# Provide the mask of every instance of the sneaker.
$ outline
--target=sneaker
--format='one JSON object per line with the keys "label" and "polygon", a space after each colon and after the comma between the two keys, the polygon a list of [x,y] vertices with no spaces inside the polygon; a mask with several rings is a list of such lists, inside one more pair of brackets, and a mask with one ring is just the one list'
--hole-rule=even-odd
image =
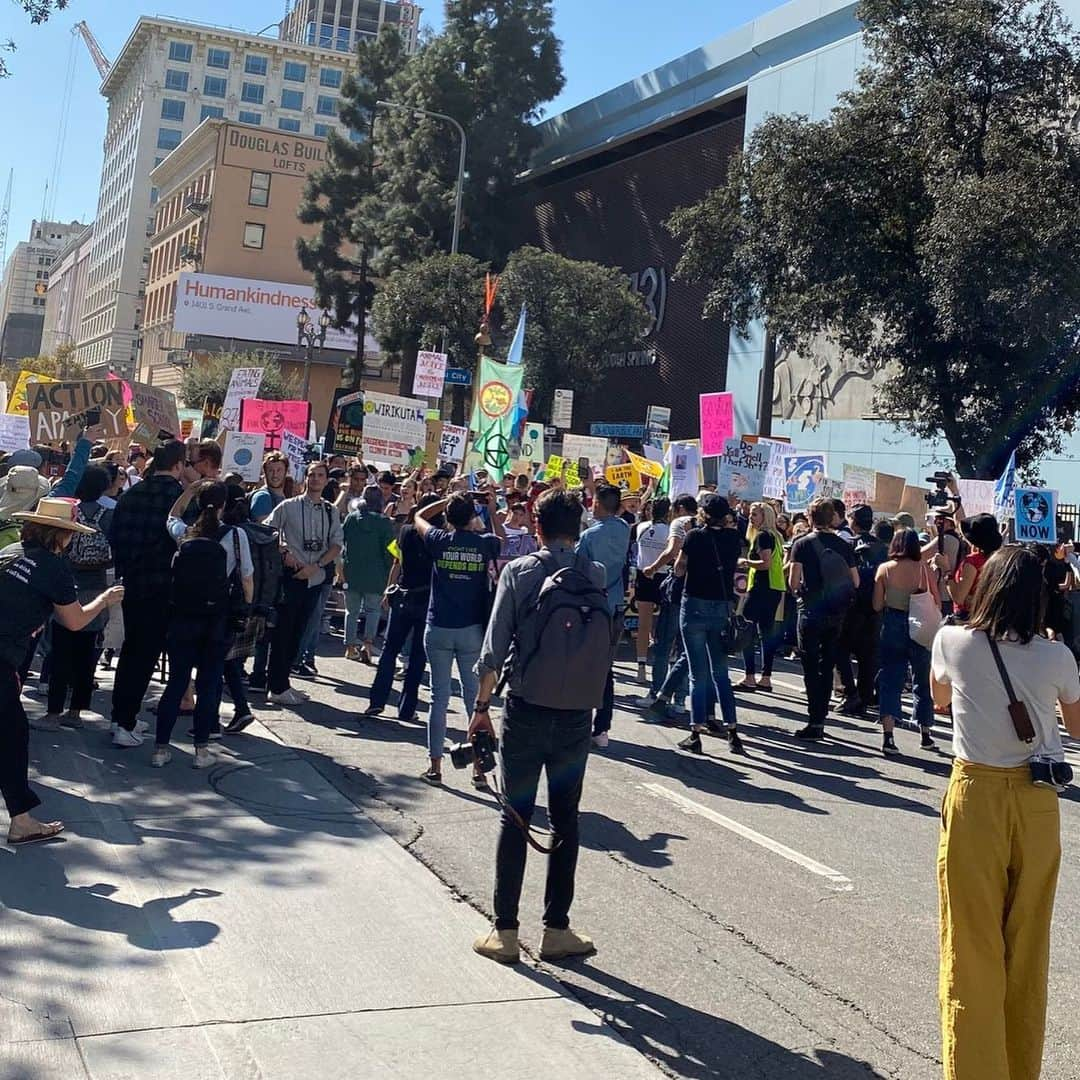
{"label": "sneaker", "polygon": [[691,732],[689,736],[679,742],[678,747],[691,753],[699,755],[703,755],[703,749],[699,732]]}
{"label": "sneaker", "polygon": [[225,734],[230,735],[238,734],[246,729],[255,719],[250,712],[234,718],[227,726],[225,730]]}
{"label": "sneaker", "polygon": [[593,955],[597,951],[594,942],[588,936],[569,929],[561,929],[545,928],[540,949],[540,959],[551,961],[572,957]]}
{"label": "sneaker", "polygon": [[289,706],[296,706],[306,703],[309,699],[308,695],[300,691],[289,689],[280,694],[270,693],[268,699],[270,703],[275,704]]}
{"label": "sneaker", "polygon": [[636,680],[639,685],[648,685],[649,681],[646,671],[646,662],[639,660],[637,664],[637,678]]}
{"label": "sneaker", "polygon": [[347,645],[345,652],[345,659],[354,661],[358,661],[360,658],[360,648],[356,645]]}
{"label": "sneaker", "polygon": [[637,697],[632,699],[632,703],[635,707],[643,709],[651,709],[656,703],[658,698],[651,692],[643,696]]}
{"label": "sneaker", "polygon": [[473,951],[482,956],[503,964],[517,964],[520,959],[519,936],[517,930],[499,930],[492,928],[488,933],[477,938],[473,943]]}
{"label": "sneaker", "polygon": [[395,678],[404,678],[408,669],[408,660],[400,660],[396,662],[395,671]]}
{"label": "sneaker", "polygon": [[61,724],[59,715],[46,714],[44,715],[30,718],[28,721],[30,727],[35,730],[51,732],[58,732],[61,728]]}
{"label": "sneaker", "polygon": [[306,662],[301,662],[292,669],[292,674],[298,677],[305,678],[314,678],[317,673],[313,665]]}
{"label": "sneaker", "polygon": [[143,734],[135,730],[131,731],[118,727],[112,738],[112,745],[121,748],[135,748],[141,746],[143,742]]}
{"label": "sneaker", "polygon": [[607,732],[602,732],[592,737],[592,742],[595,749],[606,749],[609,745],[609,737]]}
{"label": "sneaker", "polygon": [[865,704],[857,697],[847,697],[837,709],[838,713],[845,716],[854,717],[861,717],[865,716]]}
{"label": "sneaker", "polygon": [[823,726],[808,725],[794,733],[794,737],[801,740],[810,741],[822,741],[825,737],[825,731]]}
{"label": "sneaker", "polygon": [[141,735],[145,734],[149,729],[149,723],[146,721],[141,719],[137,719],[135,724],[134,731]]}
{"label": "sneaker", "polygon": [[85,724],[80,714],[69,711],[60,718],[60,726],[74,730],[80,730],[84,728]]}
{"label": "sneaker", "polygon": [[364,711],[362,715],[366,717],[380,717],[384,710],[385,706],[370,704]]}
{"label": "sneaker", "polygon": [[730,730],[728,734],[728,741],[731,752],[739,754],[745,754],[746,750],[736,730]]}
{"label": "sneaker", "polygon": [[211,767],[216,762],[208,747],[200,747],[195,749],[195,755],[191,766],[196,769],[203,769]]}
{"label": "sneaker", "polygon": [[892,735],[886,735],[883,740],[882,750],[884,755],[889,756],[898,756],[901,752],[896,744]]}
{"label": "sneaker", "polygon": [[923,728],[922,733],[920,747],[925,750],[936,750],[938,747],[932,737],[932,732],[930,728]]}
{"label": "sneaker", "polygon": [[670,715],[669,705],[664,699],[657,697],[651,705],[645,707],[647,715],[649,722],[662,724],[668,722]]}
{"label": "sneaker", "polygon": [[172,759],[172,755],[171,750],[167,747],[156,747],[153,751],[150,764],[154,768],[161,768],[169,764]]}

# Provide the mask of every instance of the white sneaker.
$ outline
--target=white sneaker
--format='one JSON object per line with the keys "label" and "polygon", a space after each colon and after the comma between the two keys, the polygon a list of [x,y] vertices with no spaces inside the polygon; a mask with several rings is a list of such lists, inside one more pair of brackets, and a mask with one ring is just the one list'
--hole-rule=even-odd
{"label": "white sneaker", "polygon": [[303,704],[309,700],[309,696],[303,692],[293,689],[289,689],[284,692],[279,694],[272,693],[268,695],[268,701],[273,704],[289,706],[295,706]]}
{"label": "white sneaker", "polygon": [[149,729],[149,723],[145,720],[141,719],[137,719],[134,728],[135,732],[141,735],[146,733]]}
{"label": "white sneaker", "polygon": [[649,694],[632,699],[632,704],[636,707],[646,709],[656,704],[657,698],[651,691]]}
{"label": "white sneaker", "polygon": [[609,742],[609,737],[607,732],[602,732],[597,735],[593,736],[592,742],[594,747],[598,749],[604,749],[608,748]]}
{"label": "white sneaker", "polygon": [[216,762],[208,747],[196,748],[192,767],[196,769],[203,769],[211,767]]}
{"label": "white sneaker", "polygon": [[153,752],[151,759],[151,767],[156,768],[161,768],[169,764],[172,759],[171,751],[166,747],[157,747]]}
{"label": "white sneaker", "polygon": [[141,746],[144,740],[142,733],[136,731],[129,731],[118,727],[112,738],[112,745],[121,748],[133,748]]}

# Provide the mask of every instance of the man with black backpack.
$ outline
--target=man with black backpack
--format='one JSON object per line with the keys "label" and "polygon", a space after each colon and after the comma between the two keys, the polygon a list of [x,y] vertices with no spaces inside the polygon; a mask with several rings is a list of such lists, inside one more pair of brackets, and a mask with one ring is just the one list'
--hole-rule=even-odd
{"label": "man with black backpack", "polygon": [[614,651],[613,622],[606,596],[607,570],[575,551],[581,524],[581,504],[566,491],[550,490],[540,497],[535,508],[541,551],[515,559],[503,569],[476,672],[481,680],[469,732],[471,741],[481,732],[495,736],[488,709],[500,672],[508,685],[502,728],[501,791],[506,794],[497,850],[493,929],[473,943],[475,952],[504,964],[519,960],[518,910],[526,860],[529,823],[533,815],[541,767],[548,773],[548,810],[554,844],[549,854],[541,958],[552,960],[595,952],[591,939],[568,928],[578,851],[578,809],[591,743],[591,711],[601,705]]}
{"label": "man with black backpack", "polygon": [[810,517],[814,531],[798,539],[792,546],[790,556],[789,585],[798,602],[797,633],[808,704],[808,724],[794,734],[796,738],[815,741],[823,738],[831,694],[835,663],[845,618],[857,592],[859,576],[852,546],[834,533],[836,514],[832,500],[820,498],[810,504]]}

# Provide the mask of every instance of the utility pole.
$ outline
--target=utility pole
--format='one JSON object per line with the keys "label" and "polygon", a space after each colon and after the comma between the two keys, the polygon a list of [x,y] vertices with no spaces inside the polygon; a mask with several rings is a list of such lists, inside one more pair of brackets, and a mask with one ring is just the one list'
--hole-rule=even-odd
{"label": "utility pole", "polygon": [[775,370],[777,346],[775,337],[771,331],[766,327],[763,358],[759,387],[758,410],[758,436],[771,437],[772,433],[773,405],[775,386]]}

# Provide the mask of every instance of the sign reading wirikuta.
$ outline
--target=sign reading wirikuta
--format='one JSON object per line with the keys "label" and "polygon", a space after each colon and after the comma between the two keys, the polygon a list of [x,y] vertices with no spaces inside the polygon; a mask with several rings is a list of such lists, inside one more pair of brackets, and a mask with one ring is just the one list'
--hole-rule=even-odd
{"label": "sign reading wirikuta", "polygon": [[123,384],[122,380],[96,380],[92,381],[62,381],[42,383],[30,382],[26,387],[31,442],[36,443],[57,444],[75,439],[82,428],[100,423],[106,438],[119,438],[128,436]]}
{"label": "sign reading wirikuta", "polygon": [[427,440],[426,414],[427,402],[417,399],[367,392],[365,396],[363,431],[363,455],[365,459],[382,464],[408,466],[422,459]]}

